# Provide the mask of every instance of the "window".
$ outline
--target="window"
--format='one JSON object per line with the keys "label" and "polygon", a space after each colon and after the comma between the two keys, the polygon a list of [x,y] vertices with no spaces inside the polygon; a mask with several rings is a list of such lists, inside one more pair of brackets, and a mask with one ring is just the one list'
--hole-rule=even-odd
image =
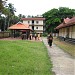
{"label": "window", "polygon": [[32,20],[32,24],[34,24],[34,20]]}
{"label": "window", "polygon": [[38,29],[38,27],[35,28]]}
{"label": "window", "polygon": [[28,25],[30,22],[31,21],[28,21]]}
{"label": "window", "polygon": [[40,21],[36,21],[37,25],[39,22]]}
{"label": "window", "polygon": [[32,26],[32,30],[34,30],[34,26]]}

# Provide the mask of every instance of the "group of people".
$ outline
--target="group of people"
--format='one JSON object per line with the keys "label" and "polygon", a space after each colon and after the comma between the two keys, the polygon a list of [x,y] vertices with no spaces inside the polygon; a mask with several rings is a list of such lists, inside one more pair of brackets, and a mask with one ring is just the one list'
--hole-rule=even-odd
{"label": "group of people", "polygon": [[50,47],[52,47],[53,37],[51,33],[50,33],[47,38],[48,43]]}
{"label": "group of people", "polygon": [[40,40],[40,34],[30,34],[29,38],[31,39],[29,40],[35,39],[36,40]]}
{"label": "group of people", "polygon": [[[29,36],[30,41],[31,40],[35,39],[36,40],[40,40],[40,34],[33,34],[35,35],[31,34]],[[47,38],[48,43],[50,47],[52,47],[53,37],[51,33],[50,33]],[[26,39],[26,36],[27,38],[28,40],[28,37],[25,35],[27,34],[23,34],[22,36],[22,40],[25,39]]]}

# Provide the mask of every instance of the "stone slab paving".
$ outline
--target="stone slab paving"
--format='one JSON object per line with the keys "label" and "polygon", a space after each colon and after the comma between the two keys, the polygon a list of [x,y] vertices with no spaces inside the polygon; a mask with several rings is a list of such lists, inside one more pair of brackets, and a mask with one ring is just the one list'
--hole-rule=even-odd
{"label": "stone slab paving", "polygon": [[53,44],[52,48],[50,48],[47,42],[47,38],[42,38],[42,39],[48,50],[48,53],[52,61],[53,65],[52,71],[55,72],[55,75],[75,75],[75,59],[71,57],[68,53],[66,53],[61,49],[55,45]]}

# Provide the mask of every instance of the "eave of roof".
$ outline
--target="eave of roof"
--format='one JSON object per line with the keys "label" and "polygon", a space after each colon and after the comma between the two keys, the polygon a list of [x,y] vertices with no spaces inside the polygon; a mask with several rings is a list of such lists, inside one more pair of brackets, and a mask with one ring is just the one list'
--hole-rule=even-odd
{"label": "eave of roof", "polygon": [[75,17],[73,17],[67,24],[66,22],[66,26],[70,26],[75,24]]}
{"label": "eave of roof", "polygon": [[55,29],[59,29],[63,27],[65,24],[62,23],[55,28]]}
{"label": "eave of roof", "polygon": [[18,24],[13,25],[8,28],[9,29],[13,30],[14,29],[18,30],[16,29],[21,30],[23,29],[26,30],[24,29],[28,30],[26,29],[32,30],[28,27],[30,26],[27,24],[18,23]]}
{"label": "eave of roof", "polygon": [[75,17],[74,17],[68,21],[67,20],[65,24],[64,22],[61,26],[61,24],[56,27],[55,29],[59,29],[70,26],[75,25]]}
{"label": "eave of roof", "polygon": [[45,18],[23,18],[20,20],[45,20]]}

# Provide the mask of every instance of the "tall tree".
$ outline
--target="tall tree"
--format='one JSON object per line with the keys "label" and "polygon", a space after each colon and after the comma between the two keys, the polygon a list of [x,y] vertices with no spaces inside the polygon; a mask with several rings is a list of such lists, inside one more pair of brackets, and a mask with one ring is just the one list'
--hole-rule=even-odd
{"label": "tall tree", "polygon": [[75,14],[75,9],[70,9],[65,7],[61,7],[57,9],[55,9],[55,8],[48,11],[43,14],[43,18],[44,16],[46,18],[45,23],[45,28],[48,33],[50,32],[54,32],[54,28],[62,22],[64,18],[69,17],[70,18],[74,16]]}
{"label": "tall tree", "polygon": [[6,28],[6,31],[9,26],[10,25],[14,22],[11,21],[14,15],[15,15],[14,12],[16,11],[13,5],[14,4],[9,3],[7,7],[4,7],[3,11],[2,9],[2,15],[3,13],[5,15],[4,20],[5,24],[4,22],[4,31]]}
{"label": "tall tree", "polygon": [[4,28],[4,22],[5,18],[1,16],[3,13],[3,11],[6,5],[6,1],[8,0],[0,0],[0,30],[4,30],[3,26]]}
{"label": "tall tree", "polygon": [[19,21],[22,21],[21,18],[25,18],[27,16],[20,14],[17,16],[19,17]]}
{"label": "tall tree", "polygon": [[21,21],[22,15],[23,14],[19,14],[18,16],[20,21]]}
{"label": "tall tree", "polygon": [[3,10],[5,5],[6,5],[6,1],[8,0],[0,0],[0,12],[1,14]]}
{"label": "tall tree", "polygon": [[8,8],[10,12],[8,16],[8,28],[11,23],[10,24],[10,19],[11,21],[13,14],[14,16],[14,12],[16,12],[16,10],[11,2],[10,4],[9,2],[8,7]]}
{"label": "tall tree", "polygon": [[14,12],[16,12],[16,10],[11,2],[10,4],[9,2],[8,7],[8,8],[11,13],[11,15],[14,15]]}
{"label": "tall tree", "polygon": [[11,24],[15,24],[19,22],[20,21],[18,16],[13,15],[11,20],[10,21]]}

